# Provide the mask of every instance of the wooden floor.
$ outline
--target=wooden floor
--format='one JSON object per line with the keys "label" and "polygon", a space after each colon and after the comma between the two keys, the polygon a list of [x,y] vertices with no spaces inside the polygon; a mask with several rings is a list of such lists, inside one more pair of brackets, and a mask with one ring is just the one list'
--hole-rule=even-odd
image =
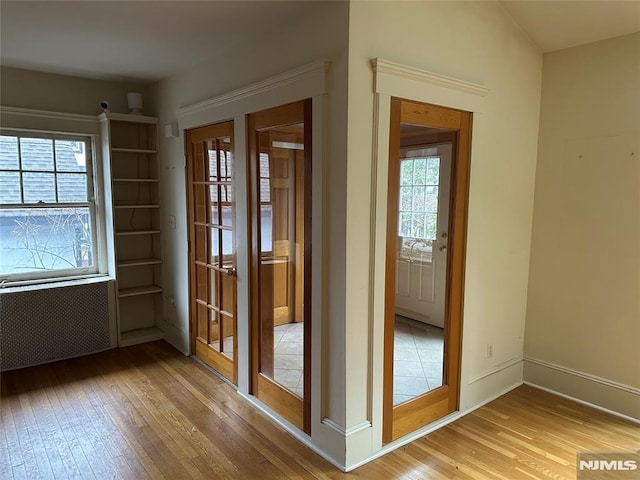
{"label": "wooden floor", "polygon": [[48,365],[2,374],[0,458],[0,478],[72,478],[127,479],[164,478],[174,480],[185,478],[210,479],[335,479],[343,477],[369,479],[568,479],[575,478],[576,451],[584,451],[640,450],[640,426],[630,423],[524,385],[450,425],[345,475],[263,416],[209,371],[161,341]]}

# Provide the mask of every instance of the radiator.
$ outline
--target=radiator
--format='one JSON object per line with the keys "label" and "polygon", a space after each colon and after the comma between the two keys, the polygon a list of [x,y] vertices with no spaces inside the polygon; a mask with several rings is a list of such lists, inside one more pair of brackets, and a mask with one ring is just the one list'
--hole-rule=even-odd
{"label": "radiator", "polygon": [[63,286],[52,285],[51,288],[16,291],[0,293],[0,370],[10,370],[93,353],[115,347],[113,312],[113,301],[109,301],[114,288],[112,280]]}

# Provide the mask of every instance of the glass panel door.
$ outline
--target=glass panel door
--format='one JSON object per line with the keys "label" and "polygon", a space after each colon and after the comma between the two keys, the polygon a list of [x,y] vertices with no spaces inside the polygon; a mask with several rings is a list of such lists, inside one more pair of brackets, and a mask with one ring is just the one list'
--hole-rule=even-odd
{"label": "glass panel door", "polygon": [[299,428],[308,429],[306,406],[309,402],[310,296],[309,282],[310,274],[310,157],[308,116],[310,112],[310,102],[300,102],[250,115],[253,205],[252,210],[254,253],[252,290],[257,292],[253,315],[254,358],[253,393]]}
{"label": "glass panel door", "polygon": [[190,284],[192,331],[192,350],[196,356],[234,383],[237,379],[236,353],[237,349],[236,332],[236,279],[234,225],[233,170],[233,122],[220,124],[187,131],[189,202],[190,240]]}

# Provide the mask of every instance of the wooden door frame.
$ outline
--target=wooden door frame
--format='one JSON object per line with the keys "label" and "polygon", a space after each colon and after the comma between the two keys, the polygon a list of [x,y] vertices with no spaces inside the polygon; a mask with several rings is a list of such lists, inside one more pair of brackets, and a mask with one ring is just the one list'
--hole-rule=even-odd
{"label": "wooden door frame", "polygon": [[[414,101],[391,97],[390,114],[389,163],[387,193],[387,222],[385,264],[383,372],[383,443],[388,443],[457,409],[459,401],[462,315],[463,303],[470,160],[471,124],[472,116],[470,112]],[[408,123],[457,131],[456,140],[453,144],[449,220],[447,280],[445,306],[445,345],[443,378],[447,380],[443,386],[394,408],[393,403],[393,364],[395,312],[396,253],[399,194],[399,181],[400,123]],[[435,418],[425,414],[425,409],[430,407],[438,413]]]}
{"label": "wooden door frame", "polygon": [[[280,411],[278,413],[309,435],[311,434],[311,391],[312,297],[311,292],[312,270],[312,147],[312,98],[267,109],[248,115],[247,120],[248,165],[247,188],[249,199],[248,211],[249,221],[250,254],[249,309],[251,345],[251,356],[250,393],[259,397],[258,385],[262,385],[268,395],[273,395],[280,386],[272,380],[260,375],[260,287],[261,283],[259,263],[261,252],[259,247],[261,234],[255,209],[259,202],[258,180],[259,176],[257,131],[290,124],[289,118],[301,110],[304,124],[304,155],[305,171],[304,214],[304,287],[303,291],[304,343],[304,350],[302,415],[295,413],[289,415]],[[283,405],[295,408],[296,401],[291,393],[284,400]]]}

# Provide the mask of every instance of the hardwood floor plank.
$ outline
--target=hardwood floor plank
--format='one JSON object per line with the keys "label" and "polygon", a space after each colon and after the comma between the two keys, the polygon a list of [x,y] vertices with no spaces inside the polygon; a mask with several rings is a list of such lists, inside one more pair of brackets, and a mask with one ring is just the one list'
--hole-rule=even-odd
{"label": "hardwood floor plank", "polygon": [[342,473],[303,445],[242,398],[232,388],[201,365],[160,342],[104,352],[88,357],[1,374],[0,429],[0,478],[67,478],[164,479],[334,480],[343,479],[469,480],[574,479],[576,475],[576,454],[580,451],[640,451],[640,426],[524,385],[457,421],[349,473]]}

